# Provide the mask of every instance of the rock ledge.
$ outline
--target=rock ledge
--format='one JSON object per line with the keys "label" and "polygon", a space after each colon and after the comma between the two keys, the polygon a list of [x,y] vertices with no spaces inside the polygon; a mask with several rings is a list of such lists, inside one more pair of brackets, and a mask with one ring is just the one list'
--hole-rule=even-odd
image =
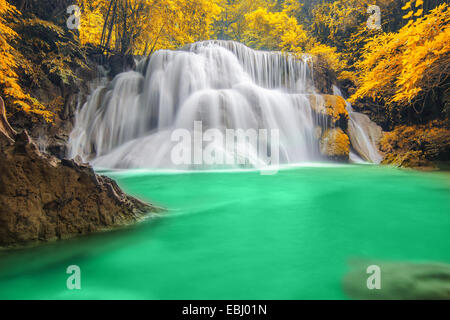
{"label": "rock ledge", "polygon": [[80,163],[75,160],[60,160],[52,156],[41,153],[26,131],[17,134],[11,129],[4,115],[4,108],[0,100],[0,243],[0,247],[13,247],[54,240],[62,239],[127,225],[136,222],[154,212],[159,212],[163,210],[125,194],[114,181],[107,177],[97,175],[89,165]]}

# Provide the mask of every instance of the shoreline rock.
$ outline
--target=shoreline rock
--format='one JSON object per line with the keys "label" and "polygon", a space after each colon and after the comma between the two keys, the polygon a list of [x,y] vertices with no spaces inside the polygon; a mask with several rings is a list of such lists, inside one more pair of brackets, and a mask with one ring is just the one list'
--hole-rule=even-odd
{"label": "shoreline rock", "polygon": [[41,153],[26,131],[12,136],[2,128],[7,128],[6,117],[0,117],[0,247],[15,247],[84,235],[104,230],[128,225],[136,222],[154,213],[164,210],[125,194],[112,179],[95,174],[94,170],[89,165],[80,163],[75,160],[60,160],[53,156]]}

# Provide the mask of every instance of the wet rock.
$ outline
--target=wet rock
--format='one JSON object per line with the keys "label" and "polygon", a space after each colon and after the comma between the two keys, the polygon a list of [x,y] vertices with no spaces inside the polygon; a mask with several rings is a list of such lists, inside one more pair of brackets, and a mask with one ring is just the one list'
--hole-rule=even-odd
{"label": "wet rock", "polygon": [[382,128],[372,121],[371,121],[369,117],[363,114],[355,112],[351,112],[350,117],[348,132],[352,148],[365,160],[370,162],[379,164],[384,157],[379,153],[378,148],[379,143],[382,136],[383,135]]}
{"label": "wet rock", "polygon": [[109,63],[108,65],[110,69],[109,72],[109,76],[112,78],[121,73],[126,71],[135,69],[136,65],[135,64],[134,57],[131,55],[126,55],[116,54],[109,57]]}
{"label": "wet rock", "polygon": [[346,108],[347,105],[345,100],[340,96],[324,94],[312,94],[307,96],[310,102],[311,107],[319,125],[316,129],[316,135],[319,140],[321,154],[330,160],[347,162],[349,160],[350,146],[350,141],[347,133],[349,126],[349,114]]}
{"label": "wet rock", "polygon": [[311,106],[313,110],[319,118],[319,123],[323,126],[328,126],[332,125],[340,128],[345,131],[347,130],[348,126],[349,115],[346,106],[346,101],[342,97],[333,95],[326,95],[312,94],[308,96]]}
{"label": "wet rock", "polygon": [[327,60],[321,57],[314,57],[313,69],[314,75],[314,85],[318,92],[326,94],[332,94],[333,92],[332,86],[338,82],[337,76],[333,69],[327,62]]}
{"label": "wet rock", "polygon": [[333,129],[329,129],[324,132],[320,140],[320,150],[321,154],[333,160],[340,161],[349,161],[350,146],[350,142],[348,137],[341,128],[335,128]]}

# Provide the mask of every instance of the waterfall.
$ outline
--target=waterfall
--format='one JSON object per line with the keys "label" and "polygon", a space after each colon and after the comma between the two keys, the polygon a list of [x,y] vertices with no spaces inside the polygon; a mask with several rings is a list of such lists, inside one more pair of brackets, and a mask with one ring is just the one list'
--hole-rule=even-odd
{"label": "waterfall", "polygon": [[[381,162],[382,158],[377,146],[382,134],[382,129],[366,115],[354,111],[351,104],[347,101],[347,110],[349,114],[349,136],[351,143],[352,149],[358,153],[351,152],[350,156],[350,160],[354,162],[360,162],[367,161],[378,164]],[[333,91],[334,95],[343,96],[341,90],[337,87],[333,85]]]}
{"label": "waterfall", "polygon": [[[174,130],[184,129],[195,135],[195,123],[201,121],[203,130],[214,128],[224,133],[229,129],[278,131],[279,163],[310,162],[324,160],[319,152],[317,129],[327,122],[313,110],[308,96],[315,95],[314,81],[308,55],[300,59],[292,55],[279,52],[256,51],[234,41],[205,41],[192,44],[176,51],[160,50],[139,62],[136,70],[119,74],[109,83],[99,86],[76,115],[75,127],[70,137],[69,148],[71,157],[80,156],[85,161],[89,161],[95,166],[109,168],[151,168],[184,169],[199,168],[199,164],[178,165],[173,162],[173,151],[177,143],[172,138]],[[269,136],[259,136],[258,140],[270,146],[262,155],[256,152],[241,154],[239,145],[226,150],[215,140],[209,145],[202,144],[201,148],[224,154],[225,158],[244,157],[245,166],[256,167],[265,165],[273,152],[269,149],[276,141]]]}

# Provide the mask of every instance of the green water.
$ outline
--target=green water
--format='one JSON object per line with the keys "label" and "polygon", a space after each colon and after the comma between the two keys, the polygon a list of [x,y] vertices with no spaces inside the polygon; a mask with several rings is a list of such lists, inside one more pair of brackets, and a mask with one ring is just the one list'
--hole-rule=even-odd
{"label": "green water", "polygon": [[[371,166],[342,166],[338,167],[303,167],[280,171],[277,175],[264,176],[256,172],[170,174],[155,174],[136,171],[109,173],[129,193],[167,207],[170,211],[163,216],[123,230],[64,241],[24,250],[0,252],[0,299],[274,299],[337,299],[346,298],[341,288],[341,281],[348,269],[348,261],[355,258],[403,261],[438,261],[450,263],[450,176],[446,173],[426,173]],[[71,291],[66,288],[66,267],[77,264],[81,269],[81,291]]]}

